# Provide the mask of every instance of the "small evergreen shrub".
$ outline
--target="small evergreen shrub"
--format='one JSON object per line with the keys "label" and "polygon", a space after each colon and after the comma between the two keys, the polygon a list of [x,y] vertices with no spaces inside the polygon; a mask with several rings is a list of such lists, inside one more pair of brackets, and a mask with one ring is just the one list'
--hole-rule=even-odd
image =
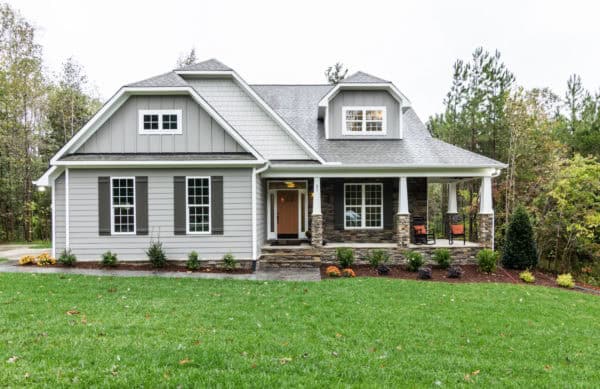
{"label": "small evergreen shrub", "polygon": [[440,248],[435,250],[433,254],[433,258],[438,264],[442,269],[446,269],[450,266],[451,262],[451,255],[449,250],[444,248]]}
{"label": "small evergreen shrub", "polygon": [[571,274],[567,273],[568,274],[562,274],[557,277],[556,281],[557,285],[566,288],[572,288],[576,285],[575,284],[574,280]]}
{"label": "small evergreen shrub", "polygon": [[431,279],[432,277],[432,271],[431,267],[427,267],[423,266],[418,268],[418,278],[421,279]]}
{"label": "small evergreen shrub", "polygon": [[390,268],[386,265],[385,264],[381,264],[377,267],[377,271],[379,275],[386,275],[390,272]]}
{"label": "small evergreen shrub", "polygon": [[480,272],[481,271],[489,274],[496,270],[496,265],[497,261],[498,253],[490,249],[483,249],[478,252],[477,257],[477,261]]}
{"label": "small evergreen shrub", "polygon": [[102,254],[101,263],[103,266],[114,267],[116,266],[118,261],[117,256],[117,254],[110,252],[112,251],[108,251]]}
{"label": "small evergreen shrub", "polygon": [[64,249],[61,253],[58,260],[60,263],[66,266],[73,266],[77,260],[75,255],[72,252],[70,248],[68,249]]}
{"label": "small evergreen shrub", "polygon": [[236,267],[237,261],[233,255],[234,254],[228,253],[224,255],[223,260],[224,266],[226,270],[232,270]]}
{"label": "small evergreen shrub", "polygon": [[336,249],[336,254],[337,260],[339,264],[342,269],[349,268],[353,265],[355,258],[354,254],[354,250],[352,248],[340,247]]}
{"label": "small evergreen shrub", "polygon": [[372,251],[371,251],[368,256],[367,258],[371,266],[375,269],[379,267],[380,265],[385,264],[389,261],[390,257],[389,253],[387,251],[380,249],[376,249]]}
{"label": "small evergreen shrub", "polygon": [[461,267],[457,265],[453,265],[448,268],[447,277],[450,278],[458,278],[462,277],[463,273],[463,271]]}
{"label": "small evergreen shrub", "polygon": [[529,270],[525,270],[527,271],[524,271],[519,274],[519,278],[523,281],[527,283],[534,283],[535,281],[535,277]]}
{"label": "small evergreen shrub", "polygon": [[357,276],[356,275],[354,271],[350,268],[344,268],[341,272],[343,277],[348,277],[352,278]]}
{"label": "small evergreen shrub", "polygon": [[537,249],[530,220],[526,209],[522,206],[518,206],[514,211],[510,220],[506,233],[502,256],[502,265],[507,268],[520,269],[533,269],[537,264]]}
{"label": "small evergreen shrub", "polygon": [[340,277],[341,275],[341,273],[338,267],[334,266],[330,266],[326,268],[326,274],[330,277]]}
{"label": "small evergreen shrub", "polygon": [[155,240],[157,241],[152,240],[148,249],[146,253],[152,265],[156,268],[161,268],[165,266],[167,262],[167,258],[165,253],[162,247],[162,242]]}
{"label": "small evergreen shrub", "polygon": [[188,259],[186,263],[186,268],[189,270],[196,270],[200,268],[198,253],[195,251],[191,251],[188,255]]}
{"label": "small evergreen shrub", "polygon": [[409,270],[415,272],[422,266],[424,262],[422,254],[418,252],[412,251],[410,251],[406,253],[407,264]]}

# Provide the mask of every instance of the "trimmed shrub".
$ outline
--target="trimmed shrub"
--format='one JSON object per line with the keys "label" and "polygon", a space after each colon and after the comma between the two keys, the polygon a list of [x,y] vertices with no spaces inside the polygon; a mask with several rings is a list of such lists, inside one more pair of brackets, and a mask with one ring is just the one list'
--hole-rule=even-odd
{"label": "trimmed shrub", "polygon": [[58,261],[62,264],[66,266],[73,266],[77,259],[76,257],[72,252],[70,248],[68,249],[64,249],[61,253],[58,259]]}
{"label": "trimmed shrub", "polygon": [[380,265],[385,264],[389,261],[390,257],[389,253],[387,251],[380,249],[376,249],[371,251],[367,257],[368,260],[371,266],[375,269],[379,267]]}
{"label": "trimmed shrub", "polygon": [[326,268],[326,274],[330,277],[340,277],[341,275],[341,273],[338,267],[336,266],[330,266]]}
{"label": "trimmed shrub", "polygon": [[379,275],[386,275],[390,272],[390,268],[386,265],[385,264],[381,264],[377,267],[377,271]]}
{"label": "trimmed shrub", "polygon": [[186,268],[189,270],[196,270],[200,268],[198,253],[195,251],[191,251],[188,255],[188,259],[186,263]]}
{"label": "trimmed shrub", "polygon": [[233,255],[234,254],[228,253],[224,255],[223,260],[224,266],[226,270],[231,270],[235,269],[237,262],[237,261]]}
{"label": "trimmed shrub", "polygon": [[508,226],[505,239],[501,261],[503,266],[507,268],[520,269],[533,269],[537,264],[537,251],[531,224],[527,211],[523,206],[518,206],[513,213]]}
{"label": "trimmed shrub", "polygon": [[527,283],[534,283],[535,281],[535,277],[529,270],[525,270],[527,271],[524,271],[519,274],[519,278],[523,281]]}
{"label": "trimmed shrub", "polygon": [[350,268],[344,268],[341,272],[343,277],[348,277],[352,278],[357,276],[356,275],[354,271]]}
{"label": "trimmed shrub", "polygon": [[118,261],[117,256],[117,254],[110,252],[112,251],[108,251],[102,254],[101,263],[103,266],[114,267],[116,266]]}
{"label": "trimmed shrub", "polygon": [[407,264],[409,270],[415,272],[422,266],[424,262],[422,254],[418,252],[412,251],[410,251],[406,253]]}
{"label": "trimmed shrub", "polygon": [[557,277],[556,281],[557,285],[566,288],[572,288],[576,285],[575,284],[574,280],[571,274],[567,273],[568,274],[561,274]]}
{"label": "trimmed shrub", "polygon": [[440,248],[435,250],[432,257],[438,264],[442,269],[446,269],[450,266],[451,262],[451,255],[449,250],[445,248]]}
{"label": "trimmed shrub", "polygon": [[20,257],[18,261],[18,265],[24,265],[31,264],[35,264],[36,260],[36,259],[34,256],[30,255],[26,255],[21,257]]}
{"label": "trimmed shrub", "polygon": [[352,248],[342,247],[340,247],[336,249],[336,254],[337,260],[341,268],[350,268],[353,264],[355,260],[354,251]]}
{"label": "trimmed shrub", "polygon": [[489,274],[496,270],[498,253],[490,249],[483,249],[478,252],[477,257],[477,261],[480,272],[481,271]]}
{"label": "trimmed shrub", "polygon": [[432,271],[431,267],[419,267],[418,270],[418,278],[421,279],[431,279],[432,277]]}
{"label": "trimmed shrub", "polygon": [[458,278],[462,277],[463,273],[463,271],[461,267],[457,265],[453,265],[448,268],[447,277],[450,278]]}
{"label": "trimmed shrub", "polygon": [[50,265],[55,265],[57,262],[55,258],[53,258],[50,254],[46,253],[42,253],[36,257],[35,262],[38,266],[42,267]]}
{"label": "trimmed shrub", "polygon": [[148,249],[146,253],[152,265],[156,268],[161,268],[165,266],[167,262],[167,258],[165,253],[162,247],[162,242],[155,240],[157,241],[152,240]]}

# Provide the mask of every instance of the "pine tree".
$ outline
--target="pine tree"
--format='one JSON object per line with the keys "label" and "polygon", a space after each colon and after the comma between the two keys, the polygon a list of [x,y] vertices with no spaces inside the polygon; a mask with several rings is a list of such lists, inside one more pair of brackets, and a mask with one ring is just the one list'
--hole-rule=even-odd
{"label": "pine tree", "polygon": [[533,269],[537,264],[537,250],[533,235],[533,231],[527,211],[523,206],[518,206],[515,210],[508,226],[502,258],[502,263],[504,267],[518,269]]}
{"label": "pine tree", "polygon": [[349,70],[340,62],[338,62],[333,66],[328,67],[325,72],[325,76],[327,80],[330,84],[337,84],[345,78]]}

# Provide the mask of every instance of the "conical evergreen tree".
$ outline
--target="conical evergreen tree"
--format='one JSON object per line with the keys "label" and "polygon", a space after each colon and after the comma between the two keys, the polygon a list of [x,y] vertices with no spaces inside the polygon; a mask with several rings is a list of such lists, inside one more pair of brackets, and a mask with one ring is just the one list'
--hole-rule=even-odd
{"label": "conical evergreen tree", "polygon": [[513,213],[507,230],[502,258],[502,265],[507,268],[520,269],[534,268],[537,264],[537,251],[532,228],[528,214],[526,210],[523,206],[518,206]]}

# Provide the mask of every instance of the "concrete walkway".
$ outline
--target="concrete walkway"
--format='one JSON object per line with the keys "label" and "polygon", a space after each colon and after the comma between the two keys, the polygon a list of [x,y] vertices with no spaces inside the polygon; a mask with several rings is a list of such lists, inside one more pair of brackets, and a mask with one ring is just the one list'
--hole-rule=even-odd
{"label": "concrete walkway", "polygon": [[50,253],[51,249],[47,248],[43,249],[32,248],[26,245],[10,244],[0,244],[0,258],[7,258],[10,260],[18,260],[22,256],[27,255],[31,255],[36,256],[44,252]]}
{"label": "concrete walkway", "polygon": [[225,279],[248,280],[257,280],[261,281],[272,280],[295,281],[321,281],[320,273],[318,268],[279,269],[259,270],[251,274],[241,274],[182,272],[170,272],[139,270],[115,270],[70,268],[47,266],[49,267],[25,266],[18,266],[16,260],[0,263],[0,273],[25,273],[48,274],[73,274],[93,276],[139,277],[195,278],[204,279]]}

